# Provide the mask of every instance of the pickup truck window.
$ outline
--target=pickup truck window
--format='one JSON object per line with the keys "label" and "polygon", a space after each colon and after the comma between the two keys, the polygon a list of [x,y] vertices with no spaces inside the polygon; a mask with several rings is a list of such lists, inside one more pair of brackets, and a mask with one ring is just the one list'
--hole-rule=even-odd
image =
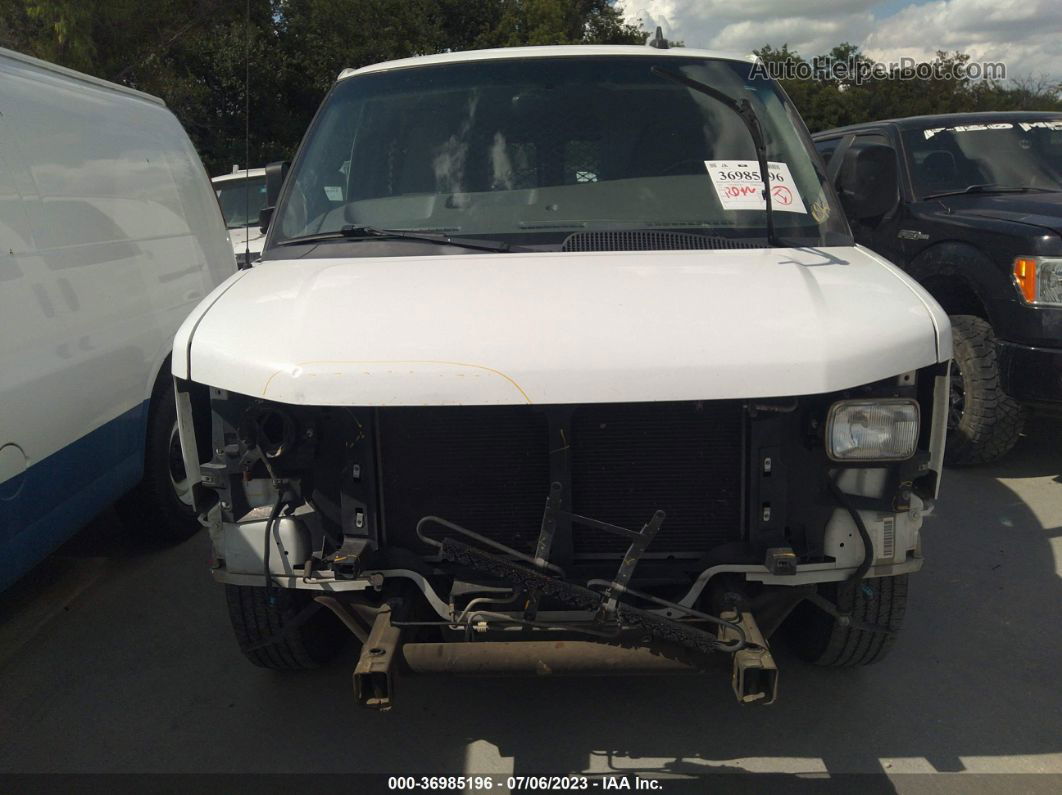
{"label": "pickup truck window", "polygon": [[650,73],[653,65],[707,84],[736,99],[749,99],[765,132],[769,161],[786,164],[805,212],[774,212],[777,235],[798,245],[847,245],[852,239],[794,107],[772,81],[749,79],[749,63],[699,58],[596,56],[474,61],[356,75],[338,82],[307,136],[278,209],[271,247],[290,239],[337,233],[350,226],[443,233],[463,237],[515,238],[522,243],[556,243],[575,231],[611,229],[674,229],[765,242],[765,211],[723,208],[705,161],[757,162],[753,141],[738,115],[717,100]]}
{"label": "pickup truck window", "polygon": [[971,192],[1062,191],[1062,117],[1055,119],[1011,120],[1000,122],[905,130],[903,136],[916,196],[922,199],[938,196]]}
{"label": "pickup truck window", "polygon": [[815,148],[825,163],[828,164],[833,154],[836,150],[841,140],[840,138],[835,138],[827,140],[815,142]]}

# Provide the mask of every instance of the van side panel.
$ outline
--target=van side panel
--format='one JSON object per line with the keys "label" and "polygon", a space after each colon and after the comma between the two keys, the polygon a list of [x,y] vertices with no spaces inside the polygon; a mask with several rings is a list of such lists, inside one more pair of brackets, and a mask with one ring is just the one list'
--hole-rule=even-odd
{"label": "van side panel", "polygon": [[[166,331],[156,355],[149,380],[145,385],[146,395],[150,394],[165,360],[171,353],[174,337],[182,322],[207,294],[236,272],[235,260],[227,229],[209,178],[194,148],[174,117],[170,116],[179,136],[173,151],[167,151],[167,157],[185,222],[189,230],[195,265],[199,274],[206,277],[205,288],[202,292],[185,287],[170,294],[179,304],[167,310],[163,321]],[[170,273],[165,282],[172,282],[175,275]],[[168,370],[162,375],[169,383],[170,375]]]}
{"label": "van side panel", "polygon": [[[81,81],[0,53],[0,304],[5,331],[0,337],[0,451],[0,470],[0,553],[4,562],[0,582],[15,568],[17,574],[53,549],[93,514],[136,484],[142,475],[148,399],[184,315],[234,269],[223,222],[199,160],[179,123],[164,105],[134,95]],[[15,445],[25,455],[21,473],[12,453]]]}
{"label": "van side panel", "polygon": [[143,476],[142,446],[149,403],[146,401],[31,466],[22,476],[0,485],[0,493],[15,491],[14,497],[0,504],[0,547],[3,563],[0,567],[0,592],[70,537],[75,530],[106,507]]}

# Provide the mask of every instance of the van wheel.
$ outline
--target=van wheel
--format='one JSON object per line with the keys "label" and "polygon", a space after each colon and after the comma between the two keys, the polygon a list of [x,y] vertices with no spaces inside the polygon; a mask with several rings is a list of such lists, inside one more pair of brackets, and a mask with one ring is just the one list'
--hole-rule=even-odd
{"label": "van wheel", "polygon": [[314,603],[309,592],[278,588],[271,589],[272,603],[267,599],[265,587],[226,585],[226,595],[231,623],[240,648],[249,661],[260,667],[282,671],[305,670],[316,668],[334,657],[346,644],[350,635],[331,611]]}
{"label": "van wheel", "polygon": [[1023,412],[1020,404],[1004,393],[1000,385],[994,334],[989,323],[979,317],[968,315],[951,316],[954,345],[954,358],[951,371],[951,387],[945,460],[950,465],[966,465],[984,463],[997,459],[1011,450],[1019,439],[1023,423]]}
{"label": "van wheel", "polygon": [[819,665],[833,667],[852,667],[872,664],[885,658],[893,646],[906,609],[908,583],[906,574],[897,576],[865,579],[854,589],[847,583],[831,583],[818,585],[818,593],[838,606],[839,611],[850,614],[852,621],[888,628],[888,632],[875,632],[843,626],[838,620],[811,602],[803,601],[793,611],[782,626],[782,636],[800,659]]}
{"label": "van wheel", "polygon": [[144,477],[141,483],[117,503],[116,507],[120,516],[140,537],[163,543],[179,543],[195,535],[200,527],[193,508],[190,480],[185,471],[177,428],[176,403],[172,388],[163,387],[154,396],[149,411]]}

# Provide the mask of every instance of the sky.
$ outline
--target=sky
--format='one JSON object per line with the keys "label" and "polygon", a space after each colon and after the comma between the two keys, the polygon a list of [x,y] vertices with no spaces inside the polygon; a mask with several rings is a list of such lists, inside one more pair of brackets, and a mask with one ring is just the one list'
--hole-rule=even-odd
{"label": "sky", "polygon": [[627,20],[640,19],[644,28],[653,31],[659,24],[666,37],[685,42],[685,46],[716,50],[746,52],[768,43],[776,47],[786,44],[806,58],[829,51],[836,43],[849,42],[858,45],[864,53],[878,61],[895,61],[905,56],[929,60],[937,50],[963,51],[980,61],[999,61],[1006,64],[1008,78],[1045,76],[1062,82],[1062,0],[797,0],[619,0]]}

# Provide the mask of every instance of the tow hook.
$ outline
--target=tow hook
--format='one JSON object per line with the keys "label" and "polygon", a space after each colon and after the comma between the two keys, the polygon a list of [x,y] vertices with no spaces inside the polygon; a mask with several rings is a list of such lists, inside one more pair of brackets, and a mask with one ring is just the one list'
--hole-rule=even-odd
{"label": "tow hook", "polygon": [[[778,671],[768,646],[751,612],[746,611],[728,610],[721,613],[720,618],[739,624],[744,631],[747,645],[733,654],[732,671],[732,687],[739,703],[746,704],[770,705],[777,699]],[[726,642],[739,640],[738,634],[734,629],[719,625],[719,640]]]}
{"label": "tow hook", "polygon": [[365,707],[382,711],[390,710],[392,706],[393,681],[396,659],[401,641],[402,629],[392,624],[393,612],[401,604],[391,601],[381,607],[377,613],[353,674],[353,685],[357,702]]}

